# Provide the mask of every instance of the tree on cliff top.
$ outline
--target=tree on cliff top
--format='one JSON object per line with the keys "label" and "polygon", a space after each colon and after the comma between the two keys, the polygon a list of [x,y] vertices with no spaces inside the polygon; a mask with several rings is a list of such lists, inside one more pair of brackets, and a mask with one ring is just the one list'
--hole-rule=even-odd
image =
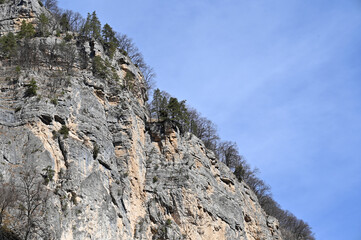
{"label": "tree on cliff top", "polygon": [[241,161],[242,157],[239,153],[238,148],[236,142],[226,141],[221,141],[218,145],[216,151],[216,153],[220,161],[224,162],[229,168],[234,169],[238,166]]}
{"label": "tree on cliff top", "polygon": [[101,33],[101,24],[97,16],[95,10],[92,14],[88,13],[86,21],[81,31],[82,35],[87,36],[85,37],[93,38],[97,40],[102,40]]}
{"label": "tree on cliff top", "polygon": [[163,91],[160,91],[160,89],[156,89],[153,94],[153,99],[150,105],[150,109],[152,117],[158,119],[156,120],[161,121],[167,118],[167,110],[166,110],[170,96],[167,92]]}
{"label": "tree on cliff top", "polygon": [[107,49],[108,53],[108,55],[112,58],[115,52],[119,45],[118,39],[116,38],[115,33],[109,24],[105,24],[102,31],[102,35],[104,42],[105,48]]}

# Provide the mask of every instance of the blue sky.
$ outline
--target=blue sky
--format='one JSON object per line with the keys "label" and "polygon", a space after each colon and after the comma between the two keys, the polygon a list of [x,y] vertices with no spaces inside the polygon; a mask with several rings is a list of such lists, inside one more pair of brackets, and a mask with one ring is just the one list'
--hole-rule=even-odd
{"label": "blue sky", "polygon": [[84,16],[95,9],[103,24],[108,22],[114,29],[131,37],[144,55],[146,62],[154,68],[157,74],[157,86],[180,99],[186,99],[188,103],[217,124],[221,138],[237,142],[241,152],[252,165],[260,169],[262,178],[271,186],[274,197],[282,206],[310,224],[318,240],[361,240],[361,35],[361,1],[357,0],[273,0],[224,0],[220,1],[212,0],[134,0],[130,1],[116,0],[95,1],[91,0],[58,0],[61,7],[81,12]]}

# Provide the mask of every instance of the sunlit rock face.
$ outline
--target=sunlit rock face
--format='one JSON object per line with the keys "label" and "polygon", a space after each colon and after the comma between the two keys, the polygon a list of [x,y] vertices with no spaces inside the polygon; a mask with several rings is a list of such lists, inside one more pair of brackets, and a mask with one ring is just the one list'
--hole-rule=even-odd
{"label": "sunlit rock face", "polygon": [[[0,68],[0,172],[4,179],[10,178],[11,173],[21,166],[34,167],[39,172],[49,166],[55,171],[53,178],[46,187],[51,191],[43,224],[48,229],[51,239],[110,239],[230,239],[259,240],[282,239],[276,219],[266,215],[260,206],[255,195],[246,184],[239,182],[227,167],[216,159],[214,153],[206,148],[198,138],[188,132],[183,132],[171,121],[151,122],[146,104],[147,96],[142,74],[129,58],[118,51],[112,59],[107,57],[101,44],[91,40],[71,40],[76,56],[70,67],[49,65],[48,54],[37,49],[37,64],[22,68],[20,72],[16,72],[15,66],[2,61]],[[48,13],[37,1],[10,1],[0,5],[0,33],[16,32],[22,20],[35,23],[40,13]],[[93,56],[99,56],[108,61],[119,79],[95,77],[91,69]],[[61,36],[31,39],[34,47],[44,46],[49,49],[62,42]],[[124,79],[128,71],[133,75],[133,84],[131,89],[124,85]],[[36,95],[27,96],[27,90],[34,79],[37,85]]]}
{"label": "sunlit rock face", "polygon": [[4,4],[0,4],[0,22],[1,20],[0,29],[0,34],[5,34],[9,32],[16,32],[20,31],[20,28],[22,21],[29,22],[37,22],[39,16],[43,13],[47,15],[51,15],[46,9],[41,6],[38,0],[4,0]]}

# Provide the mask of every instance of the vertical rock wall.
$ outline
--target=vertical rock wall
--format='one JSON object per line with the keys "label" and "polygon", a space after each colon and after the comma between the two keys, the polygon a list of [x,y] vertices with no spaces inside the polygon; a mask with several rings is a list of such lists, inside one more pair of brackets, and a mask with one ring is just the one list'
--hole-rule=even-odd
{"label": "vertical rock wall", "polygon": [[[5,177],[11,168],[32,163],[39,171],[48,166],[55,170],[55,178],[47,187],[53,192],[49,209],[50,219],[48,223],[57,239],[281,239],[278,229],[277,220],[267,216],[261,208],[254,193],[243,183],[239,183],[228,168],[217,160],[212,152],[206,149],[201,141],[189,133],[181,133],[172,122],[154,123],[147,123],[148,116],[143,99],[139,99],[116,83],[96,78],[86,71],[80,71],[63,86],[50,95],[48,71],[39,70],[35,72],[27,71],[23,80],[25,86],[11,85],[5,78],[1,79],[0,112],[0,171]],[[38,95],[30,98],[23,98],[26,88],[26,82],[30,79],[36,79],[39,86]],[[69,127],[69,136],[66,137],[58,133],[63,125]],[[58,96],[56,106],[51,101],[53,95]],[[2,73],[6,74],[6,69],[1,69]]]}
{"label": "vertical rock wall", "polygon": [[[117,52],[112,60],[107,58],[101,45],[93,41],[72,41],[79,56],[81,51],[89,56],[89,61],[82,67],[81,59],[77,58],[70,74],[59,66],[55,68],[49,65],[45,55],[38,55],[39,64],[25,68],[15,75],[15,65],[0,64],[0,173],[6,179],[20,167],[34,167],[39,172],[49,166],[55,171],[54,178],[47,186],[51,193],[44,222],[53,239],[126,239],[225,239],[260,240],[281,239],[277,220],[265,214],[258,203],[255,194],[243,183],[238,182],[229,169],[217,160],[212,152],[206,149],[201,141],[189,133],[182,133],[172,122],[150,123],[146,103],[147,98],[142,75],[138,68],[131,63],[129,58]],[[42,12],[47,12],[34,0],[16,0],[0,5],[0,33],[16,32],[20,22],[24,19],[31,21]],[[108,60],[116,73],[120,76],[120,80],[96,78],[91,71],[91,56],[99,56]],[[50,48],[63,39],[55,37],[31,39],[35,48],[41,43]],[[135,84],[131,90],[124,86],[125,72],[131,72]],[[31,80],[35,80],[38,88],[36,96],[25,96]],[[68,135],[61,132],[65,126],[68,130]]]}
{"label": "vertical rock wall", "polygon": [[48,15],[51,15],[48,11],[41,6],[38,0],[4,0],[4,4],[0,4],[0,35],[6,34],[9,32],[16,32],[20,31],[20,27],[23,20],[28,23],[29,22],[36,22],[41,13]]}

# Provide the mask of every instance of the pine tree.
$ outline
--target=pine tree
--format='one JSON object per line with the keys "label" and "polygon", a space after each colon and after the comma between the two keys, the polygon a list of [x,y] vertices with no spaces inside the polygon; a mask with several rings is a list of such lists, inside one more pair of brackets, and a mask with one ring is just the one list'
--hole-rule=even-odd
{"label": "pine tree", "polygon": [[91,34],[92,32],[92,37],[96,39],[97,40],[101,40],[101,24],[97,16],[95,11],[94,11],[91,16],[90,26]]}
{"label": "pine tree", "polygon": [[159,89],[156,89],[153,94],[153,99],[151,103],[151,111],[152,117],[156,118],[159,121],[161,121],[167,118],[168,116],[168,109],[167,111],[168,99],[170,98],[169,94],[164,91],[160,91]]}
{"label": "pine tree", "polygon": [[86,37],[90,38],[91,37],[90,32],[90,27],[91,17],[90,13],[88,13],[86,21],[84,25],[81,30],[81,34]]}
{"label": "pine tree", "polygon": [[35,35],[35,31],[34,26],[30,23],[26,23],[25,19],[24,21],[23,19],[20,29],[20,31],[17,36],[20,38],[30,38],[34,36]]}
{"label": "pine tree", "polygon": [[97,40],[102,40],[101,31],[101,24],[97,16],[95,10],[92,14],[88,13],[86,21],[81,31],[81,34],[86,37],[91,38],[93,38]]}
{"label": "pine tree", "polygon": [[5,57],[10,57],[14,55],[17,46],[16,39],[13,33],[11,32],[6,35],[1,37],[0,40],[0,48],[2,52],[3,54],[4,52]]}
{"label": "pine tree", "polygon": [[62,14],[62,15],[60,19],[60,22],[59,23],[63,30],[67,32],[68,31],[70,31],[71,27],[70,29],[69,16],[66,13]]}
{"label": "pine tree", "polygon": [[167,106],[167,109],[169,114],[169,118],[173,120],[179,120],[180,110],[180,106],[177,98],[171,97]]}
{"label": "pine tree", "polygon": [[43,12],[39,17],[38,31],[40,35],[40,36],[44,36],[48,35],[48,29],[49,19]]}
{"label": "pine tree", "polygon": [[116,50],[119,45],[118,39],[115,37],[115,33],[109,24],[105,24],[102,31],[102,35],[104,42],[106,48],[107,48],[109,56],[112,58]]}
{"label": "pine tree", "polygon": [[167,106],[168,116],[169,119],[175,121],[183,127],[181,128],[188,129],[189,127],[189,114],[186,105],[186,100],[183,100],[179,102],[177,98],[175,98],[171,97]]}
{"label": "pine tree", "polygon": [[105,24],[102,31],[102,35],[105,42],[108,42],[115,41],[116,37],[115,39],[115,33],[109,24]]}
{"label": "pine tree", "polygon": [[190,116],[190,114],[186,105],[186,100],[182,100],[179,104],[179,122],[182,126],[185,129],[189,128],[190,120],[189,122]]}

